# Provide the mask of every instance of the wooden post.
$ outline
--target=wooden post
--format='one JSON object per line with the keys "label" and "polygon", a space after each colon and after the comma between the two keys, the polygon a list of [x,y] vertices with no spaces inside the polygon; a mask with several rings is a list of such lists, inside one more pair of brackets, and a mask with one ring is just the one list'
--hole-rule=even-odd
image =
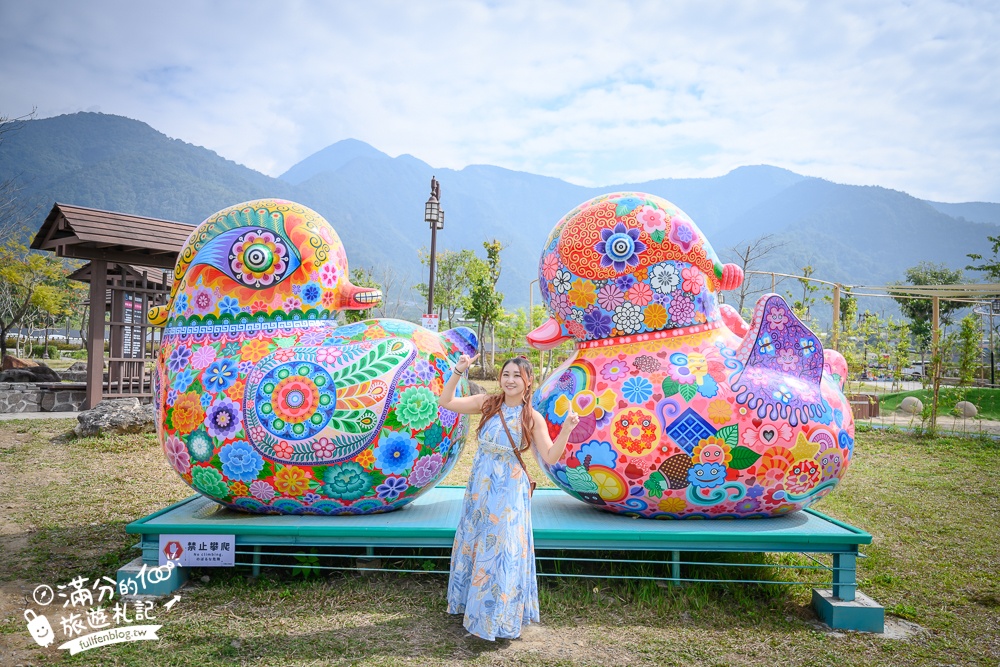
{"label": "wooden post", "polygon": [[87,389],[86,394],[85,409],[92,409],[101,401],[103,392],[104,336],[106,305],[107,271],[107,262],[95,259],[91,264],[90,297],[90,309],[88,333]]}
{"label": "wooden post", "polygon": [[840,312],[840,301],[841,297],[840,290],[840,284],[833,286],[833,311],[832,334],[832,348],[839,351]]}
{"label": "wooden post", "polygon": [[940,383],[941,363],[939,345],[940,332],[939,331],[939,296],[932,296],[932,361],[933,383],[933,392],[931,416],[931,430],[936,429],[936,421],[938,405]]}

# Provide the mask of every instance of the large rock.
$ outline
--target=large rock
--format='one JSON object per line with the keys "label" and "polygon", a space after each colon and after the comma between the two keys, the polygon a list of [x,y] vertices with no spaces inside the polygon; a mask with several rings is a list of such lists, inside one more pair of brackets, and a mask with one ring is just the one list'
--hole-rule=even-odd
{"label": "large rock", "polygon": [[59,374],[44,364],[37,364],[29,366],[15,367],[0,372],[0,382],[61,382],[62,379]]}
{"label": "large rock", "polygon": [[969,401],[961,401],[956,404],[955,409],[956,413],[961,417],[966,418],[975,418],[978,413],[977,407]]}
{"label": "large rock", "polygon": [[137,398],[125,398],[127,399],[106,400],[102,401],[92,409],[82,412],[78,417],[78,424],[73,431],[81,437],[109,434],[140,433],[150,433],[155,432],[155,422],[152,404],[141,405]]}
{"label": "large rock", "polygon": [[916,396],[908,396],[903,399],[899,408],[902,412],[915,415],[920,415],[923,410],[923,404]]}

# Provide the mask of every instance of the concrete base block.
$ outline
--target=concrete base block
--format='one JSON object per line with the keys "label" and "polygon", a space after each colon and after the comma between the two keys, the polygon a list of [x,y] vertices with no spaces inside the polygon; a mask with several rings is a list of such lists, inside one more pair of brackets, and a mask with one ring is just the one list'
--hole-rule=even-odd
{"label": "concrete base block", "polygon": [[[143,573],[143,557],[138,557],[118,570],[116,578],[119,586],[119,592],[131,597],[142,596],[162,597],[170,595],[181,587],[188,579],[188,568],[180,567],[175,567],[169,570],[147,565]],[[154,575],[150,570],[158,570]]]}
{"label": "concrete base block", "polygon": [[855,595],[855,601],[845,601],[834,597],[831,589],[813,589],[812,604],[822,622],[835,629],[852,630],[864,632],[880,633],[884,631],[885,618],[883,607],[867,596],[859,591]]}

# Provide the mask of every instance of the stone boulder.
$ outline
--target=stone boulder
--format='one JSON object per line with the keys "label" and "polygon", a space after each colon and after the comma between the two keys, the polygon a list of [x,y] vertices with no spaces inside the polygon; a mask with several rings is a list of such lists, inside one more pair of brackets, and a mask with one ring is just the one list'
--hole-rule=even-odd
{"label": "stone boulder", "polygon": [[77,361],[70,366],[66,371],[73,372],[81,372],[86,373],[88,365],[86,361]]}
{"label": "stone boulder", "polygon": [[903,412],[908,414],[919,415],[923,412],[923,404],[919,399],[913,396],[908,396],[903,399],[900,405],[899,409]]}
{"label": "stone boulder", "polygon": [[955,411],[960,417],[967,418],[972,418],[977,416],[978,412],[977,407],[969,401],[959,401],[955,407]]}
{"label": "stone boulder", "polygon": [[153,433],[156,429],[152,404],[141,404],[137,398],[125,398],[127,399],[104,400],[92,409],[82,412],[78,416],[78,424],[73,431],[80,437],[85,437],[108,434],[143,433]]}
{"label": "stone boulder", "polygon": [[44,364],[7,355],[0,364],[0,382],[61,382],[59,374]]}

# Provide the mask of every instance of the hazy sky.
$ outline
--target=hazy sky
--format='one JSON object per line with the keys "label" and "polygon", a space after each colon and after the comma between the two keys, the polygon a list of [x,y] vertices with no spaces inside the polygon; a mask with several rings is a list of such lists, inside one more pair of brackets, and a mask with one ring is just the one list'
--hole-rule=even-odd
{"label": "hazy sky", "polygon": [[39,118],[90,109],[142,120],[170,136],[215,150],[220,155],[274,176],[340,138],[358,138],[389,154],[410,153],[435,166],[455,168],[484,163],[553,176],[584,185],[605,185],[656,178],[716,176],[742,165],[769,164],[843,183],[880,185],[938,201],[1000,201],[1000,8],[998,1],[926,2],[721,2],[447,2],[417,1],[261,2],[141,2],[0,0],[0,115],[17,116],[37,107]]}

